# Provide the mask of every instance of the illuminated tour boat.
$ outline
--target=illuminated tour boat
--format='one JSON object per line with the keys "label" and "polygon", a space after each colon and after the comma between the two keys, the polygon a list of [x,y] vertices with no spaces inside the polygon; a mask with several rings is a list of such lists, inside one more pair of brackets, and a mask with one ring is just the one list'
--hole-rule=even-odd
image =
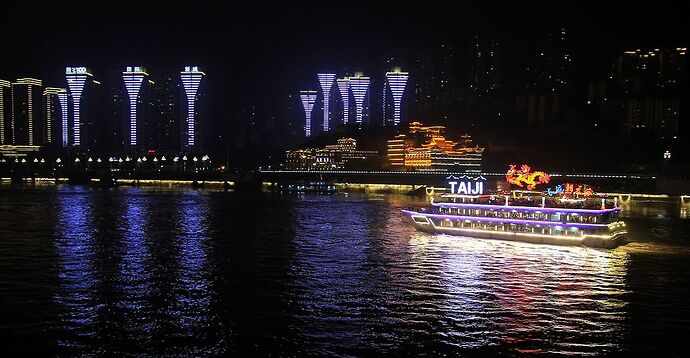
{"label": "illuminated tour boat", "polygon": [[507,183],[528,189],[491,193],[485,191],[486,179],[481,176],[448,176],[450,193],[441,195],[439,200],[432,199],[432,207],[415,210],[403,210],[412,220],[417,229],[424,232],[544,244],[565,245],[581,245],[590,247],[611,248],[624,244],[627,232],[625,223],[619,219],[620,209],[616,198],[610,199],[603,195],[597,195],[588,185],[565,183],[540,192],[534,190],[537,185],[548,183],[550,178],[548,174],[538,171],[532,172],[529,166],[524,165],[517,170],[513,165],[506,175]]}

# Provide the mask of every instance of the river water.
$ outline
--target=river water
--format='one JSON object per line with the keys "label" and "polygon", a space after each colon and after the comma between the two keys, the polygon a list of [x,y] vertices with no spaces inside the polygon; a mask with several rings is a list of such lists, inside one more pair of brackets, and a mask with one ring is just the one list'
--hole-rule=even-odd
{"label": "river water", "polygon": [[7,352],[53,355],[163,355],[208,356],[229,354],[294,356],[317,355],[353,356],[388,355],[588,355],[642,352],[685,357],[685,341],[690,335],[690,218],[675,201],[635,202],[622,212],[630,231],[630,243],[613,250],[538,245],[432,235],[417,232],[402,216],[399,209],[424,203],[424,199],[397,195],[354,194],[283,196],[277,194],[178,189],[117,188],[104,189],[62,185],[56,186],[0,187],[0,330]]}

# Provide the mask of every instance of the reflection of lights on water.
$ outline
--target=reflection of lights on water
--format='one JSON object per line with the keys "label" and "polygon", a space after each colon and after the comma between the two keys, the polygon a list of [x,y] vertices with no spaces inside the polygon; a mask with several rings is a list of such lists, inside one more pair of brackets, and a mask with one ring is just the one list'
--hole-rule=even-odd
{"label": "reflection of lights on water", "polygon": [[55,296],[57,303],[63,306],[66,311],[63,320],[81,326],[88,326],[93,323],[96,314],[92,299],[94,287],[97,283],[97,277],[94,273],[94,254],[91,216],[91,203],[88,196],[84,193],[77,192],[75,193],[61,193],[58,197],[58,215],[59,219],[58,232],[58,237],[55,244],[58,257],[58,276],[60,280],[61,286]]}
{"label": "reflection of lights on water", "polygon": [[680,210],[680,215],[679,213],[680,218],[684,219],[688,219],[690,216],[688,212],[689,212],[688,207],[681,207]]}
{"label": "reflection of lights on water", "polygon": [[[597,332],[617,332],[623,329],[626,305],[622,295],[627,294],[626,279],[629,254],[624,249],[606,250],[572,246],[539,245],[527,243],[419,233],[411,236],[409,243],[415,257],[411,263],[412,268],[418,266],[414,259],[424,263],[424,268],[431,262],[436,270],[413,271],[413,276],[422,284],[433,282],[441,287],[446,295],[438,302],[447,316],[473,322],[473,329],[494,332],[506,332],[500,340],[519,340],[531,331],[536,334],[575,332],[584,336]],[[477,346],[489,343],[484,339],[475,338]],[[579,339],[574,335],[573,340]]]}

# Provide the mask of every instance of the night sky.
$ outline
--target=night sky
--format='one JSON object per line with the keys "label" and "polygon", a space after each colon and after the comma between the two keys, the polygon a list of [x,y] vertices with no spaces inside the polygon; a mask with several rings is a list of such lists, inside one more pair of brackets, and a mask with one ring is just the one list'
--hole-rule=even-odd
{"label": "night sky", "polygon": [[[11,80],[26,76],[41,78],[47,86],[64,86],[64,66],[83,65],[91,68],[97,79],[101,79],[110,71],[120,71],[125,65],[142,65],[151,71],[162,69],[179,70],[183,65],[198,64],[207,74],[210,104],[217,122],[229,117],[248,104],[277,113],[283,97],[303,89],[317,89],[316,71],[332,70],[338,73],[361,71],[368,75],[381,77],[386,69],[385,59],[392,58],[404,68],[414,57],[421,46],[433,46],[442,42],[454,44],[462,51],[472,36],[477,35],[500,39],[507,58],[521,59],[521,50],[530,46],[546,32],[565,25],[573,42],[576,71],[581,79],[597,79],[608,75],[612,61],[625,49],[687,46],[686,12],[678,10],[676,3],[619,4],[603,6],[595,2],[583,5],[547,3],[507,7],[501,4],[451,6],[445,2],[428,2],[381,7],[366,3],[285,3],[281,8],[270,3],[190,2],[171,1],[145,5],[123,2],[112,2],[108,5],[73,2],[50,2],[40,5],[19,1],[0,14],[3,39],[0,78]],[[511,61],[507,61],[505,71],[512,72]]]}

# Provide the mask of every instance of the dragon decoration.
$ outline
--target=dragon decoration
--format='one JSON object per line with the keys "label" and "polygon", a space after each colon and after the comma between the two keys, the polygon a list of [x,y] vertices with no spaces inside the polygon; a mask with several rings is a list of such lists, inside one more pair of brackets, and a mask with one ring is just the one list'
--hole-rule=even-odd
{"label": "dragon decoration", "polygon": [[520,187],[525,187],[529,190],[533,190],[538,184],[547,184],[550,180],[550,176],[542,171],[531,171],[531,167],[527,165],[523,165],[518,169],[516,169],[516,165],[510,165],[510,169],[506,172],[506,179],[508,183],[516,185]]}

